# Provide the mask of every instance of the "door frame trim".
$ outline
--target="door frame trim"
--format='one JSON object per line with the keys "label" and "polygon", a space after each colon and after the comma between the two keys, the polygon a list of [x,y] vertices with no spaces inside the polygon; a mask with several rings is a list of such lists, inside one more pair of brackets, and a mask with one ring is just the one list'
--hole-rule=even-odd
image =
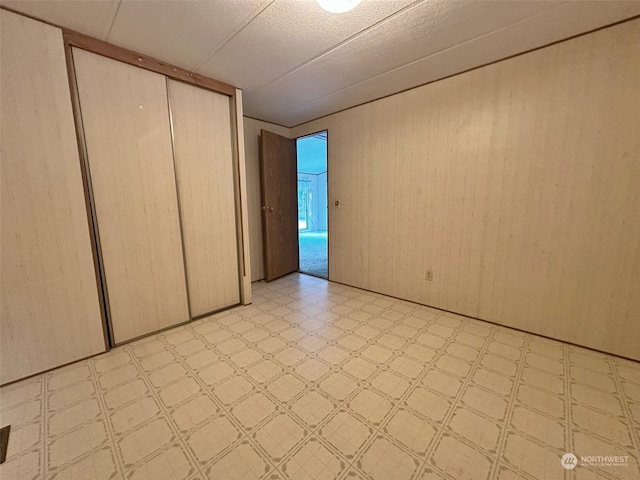
{"label": "door frame trim", "polygon": [[143,54],[121,47],[106,42],[70,29],[62,28],[65,43],[77,48],[85,50],[116,60],[164,75],[168,77],[188,83],[232,97],[235,95],[236,87],[220,81],[192,72]]}
{"label": "door frame trim", "polygon": [[[327,278],[317,276],[326,280],[330,280],[330,246],[329,237],[331,212],[329,199],[330,197],[329,192],[330,194],[329,156],[330,152],[329,143],[329,127],[315,132],[295,137],[296,145],[296,162],[297,160],[297,141],[307,137],[316,136],[320,133],[326,132],[326,143],[327,141],[326,150],[327,184],[327,234]],[[306,275],[315,276],[315,275],[300,271],[299,272]]]}
{"label": "door frame trim", "polygon": [[72,46],[65,42],[64,47],[72,108],[80,165],[81,175],[85,197],[85,201],[96,280],[105,345],[105,350],[108,351],[116,345],[111,322],[111,314],[101,243],[93,190],[91,179],[91,175],[81,107]]}

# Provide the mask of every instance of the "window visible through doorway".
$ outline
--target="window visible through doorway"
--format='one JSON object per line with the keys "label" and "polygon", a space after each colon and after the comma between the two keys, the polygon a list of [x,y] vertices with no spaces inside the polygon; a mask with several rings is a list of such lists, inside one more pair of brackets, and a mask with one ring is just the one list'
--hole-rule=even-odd
{"label": "window visible through doorway", "polygon": [[298,179],[298,226],[299,230],[308,230],[309,228],[313,228],[313,220],[310,205],[312,199],[311,180],[305,179]]}

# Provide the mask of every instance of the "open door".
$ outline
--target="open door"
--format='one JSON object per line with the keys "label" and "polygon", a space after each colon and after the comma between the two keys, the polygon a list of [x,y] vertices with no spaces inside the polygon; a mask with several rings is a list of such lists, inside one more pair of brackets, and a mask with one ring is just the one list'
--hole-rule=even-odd
{"label": "open door", "polygon": [[299,266],[297,185],[296,140],[287,138],[265,130],[261,130],[260,166],[263,222],[263,237],[265,272],[265,281],[270,281],[298,270]]}
{"label": "open door", "polygon": [[329,131],[325,130],[297,138],[296,143],[297,154],[298,194],[299,263],[299,271],[306,274],[328,279],[328,205],[327,201],[328,159],[327,140]]}

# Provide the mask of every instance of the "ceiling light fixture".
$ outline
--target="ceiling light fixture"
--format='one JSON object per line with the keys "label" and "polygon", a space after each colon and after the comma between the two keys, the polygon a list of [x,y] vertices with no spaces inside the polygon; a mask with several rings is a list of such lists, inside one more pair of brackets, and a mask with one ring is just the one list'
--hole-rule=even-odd
{"label": "ceiling light fixture", "polygon": [[319,5],[325,10],[331,13],[343,13],[351,10],[360,4],[363,0],[316,0]]}

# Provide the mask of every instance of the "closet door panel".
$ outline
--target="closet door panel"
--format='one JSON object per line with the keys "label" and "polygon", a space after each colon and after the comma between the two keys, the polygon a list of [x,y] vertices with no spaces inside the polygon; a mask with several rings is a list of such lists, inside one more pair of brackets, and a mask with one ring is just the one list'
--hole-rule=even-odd
{"label": "closet door panel", "polygon": [[148,71],[74,48],[73,53],[104,267],[114,341],[118,343],[189,320],[184,267],[180,230],[165,77]]}
{"label": "closet door panel", "polygon": [[239,303],[238,247],[237,243],[231,122],[229,97],[176,81],[168,80],[169,94],[173,132],[175,161],[183,229],[188,281],[192,315],[197,316]]}
{"label": "closet door panel", "polygon": [[104,351],[105,343],[81,173],[61,30],[0,9],[0,38],[2,65],[0,73],[2,113],[0,117],[1,171],[1,254],[0,383],[6,383]]}

